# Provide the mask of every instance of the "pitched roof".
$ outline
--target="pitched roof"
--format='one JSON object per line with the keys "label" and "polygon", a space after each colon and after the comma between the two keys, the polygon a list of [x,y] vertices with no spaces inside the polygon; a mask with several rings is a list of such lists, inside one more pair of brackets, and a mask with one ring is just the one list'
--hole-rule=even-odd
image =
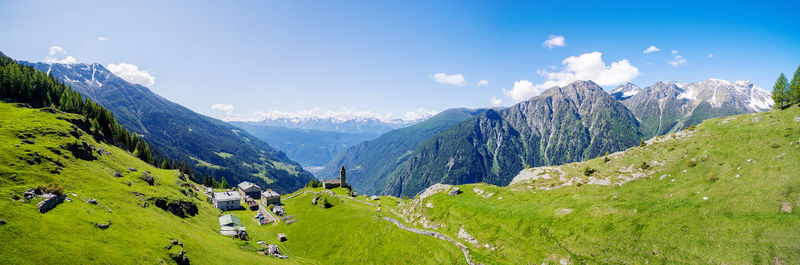
{"label": "pitched roof", "polygon": [[267,191],[261,192],[262,196],[267,197],[280,196],[280,194],[274,191],[270,190]]}
{"label": "pitched roof", "polygon": [[260,191],[261,187],[255,184],[250,182],[245,181],[238,184],[239,189],[247,191],[248,190],[254,188],[258,188]]}
{"label": "pitched roof", "polygon": [[219,217],[219,220],[220,226],[235,226],[233,227],[239,226],[243,226],[239,218],[229,213],[229,214],[224,215]]}
{"label": "pitched roof", "polygon": [[224,192],[218,192],[214,193],[214,199],[218,201],[225,201],[240,200],[241,198],[239,194],[235,192],[226,191]]}
{"label": "pitched roof", "polygon": [[328,180],[323,180],[323,183],[340,183],[340,180],[338,179],[326,179]]}

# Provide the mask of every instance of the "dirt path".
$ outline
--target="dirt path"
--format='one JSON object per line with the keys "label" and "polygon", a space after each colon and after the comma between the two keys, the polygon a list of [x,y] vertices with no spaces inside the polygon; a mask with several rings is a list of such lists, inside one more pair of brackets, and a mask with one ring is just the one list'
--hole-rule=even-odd
{"label": "dirt path", "polygon": [[383,219],[385,221],[391,222],[401,229],[412,232],[417,234],[431,236],[435,237],[439,239],[447,241],[457,246],[463,253],[467,263],[471,265],[476,264],[470,259],[469,249],[463,244],[450,238],[449,237],[438,232],[424,230],[407,226],[392,218],[384,216]]}

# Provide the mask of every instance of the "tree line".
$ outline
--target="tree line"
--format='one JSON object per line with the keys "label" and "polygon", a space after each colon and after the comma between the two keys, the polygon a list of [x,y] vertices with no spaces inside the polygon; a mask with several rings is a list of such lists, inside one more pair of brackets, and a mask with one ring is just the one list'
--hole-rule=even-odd
{"label": "tree line", "polygon": [[773,107],[775,109],[784,109],[794,104],[800,104],[800,65],[794,74],[791,81],[787,80],[786,76],[782,72],[779,76],[773,88],[772,96],[775,103]]}
{"label": "tree line", "polygon": [[151,150],[149,144],[135,133],[128,132],[123,126],[119,124],[109,110],[88,98],[84,98],[80,93],[59,81],[54,77],[37,70],[30,66],[26,66],[0,53],[0,99],[10,102],[24,103],[35,108],[43,108],[50,107],[65,112],[83,115],[86,124],[80,127],[96,138],[130,152],[138,158],[158,167],[170,169],[180,169],[182,173],[191,174],[190,170],[185,162],[181,164],[176,161]]}

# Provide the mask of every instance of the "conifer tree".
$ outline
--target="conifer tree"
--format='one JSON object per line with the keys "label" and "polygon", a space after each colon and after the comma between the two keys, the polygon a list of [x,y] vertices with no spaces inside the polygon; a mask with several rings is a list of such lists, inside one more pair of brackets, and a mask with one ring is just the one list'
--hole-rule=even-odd
{"label": "conifer tree", "polygon": [[788,84],[785,76],[782,72],[773,87],[772,96],[774,103],[773,109],[779,109],[783,108],[786,104],[787,98],[786,92],[787,94],[787,88]]}
{"label": "conifer tree", "polygon": [[800,66],[798,66],[798,68],[794,74],[791,82],[789,83],[788,88],[788,96],[789,100],[787,100],[787,105],[789,105],[793,104],[800,103]]}

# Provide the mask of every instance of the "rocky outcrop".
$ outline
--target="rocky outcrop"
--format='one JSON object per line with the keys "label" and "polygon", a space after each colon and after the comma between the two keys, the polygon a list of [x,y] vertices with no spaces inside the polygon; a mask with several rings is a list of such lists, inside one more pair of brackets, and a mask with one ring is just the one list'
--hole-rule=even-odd
{"label": "rocky outcrop", "polygon": [[61,203],[63,202],[66,197],[65,195],[44,194],[41,196],[45,199],[37,204],[39,212],[41,213],[45,213],[51,210]]}

